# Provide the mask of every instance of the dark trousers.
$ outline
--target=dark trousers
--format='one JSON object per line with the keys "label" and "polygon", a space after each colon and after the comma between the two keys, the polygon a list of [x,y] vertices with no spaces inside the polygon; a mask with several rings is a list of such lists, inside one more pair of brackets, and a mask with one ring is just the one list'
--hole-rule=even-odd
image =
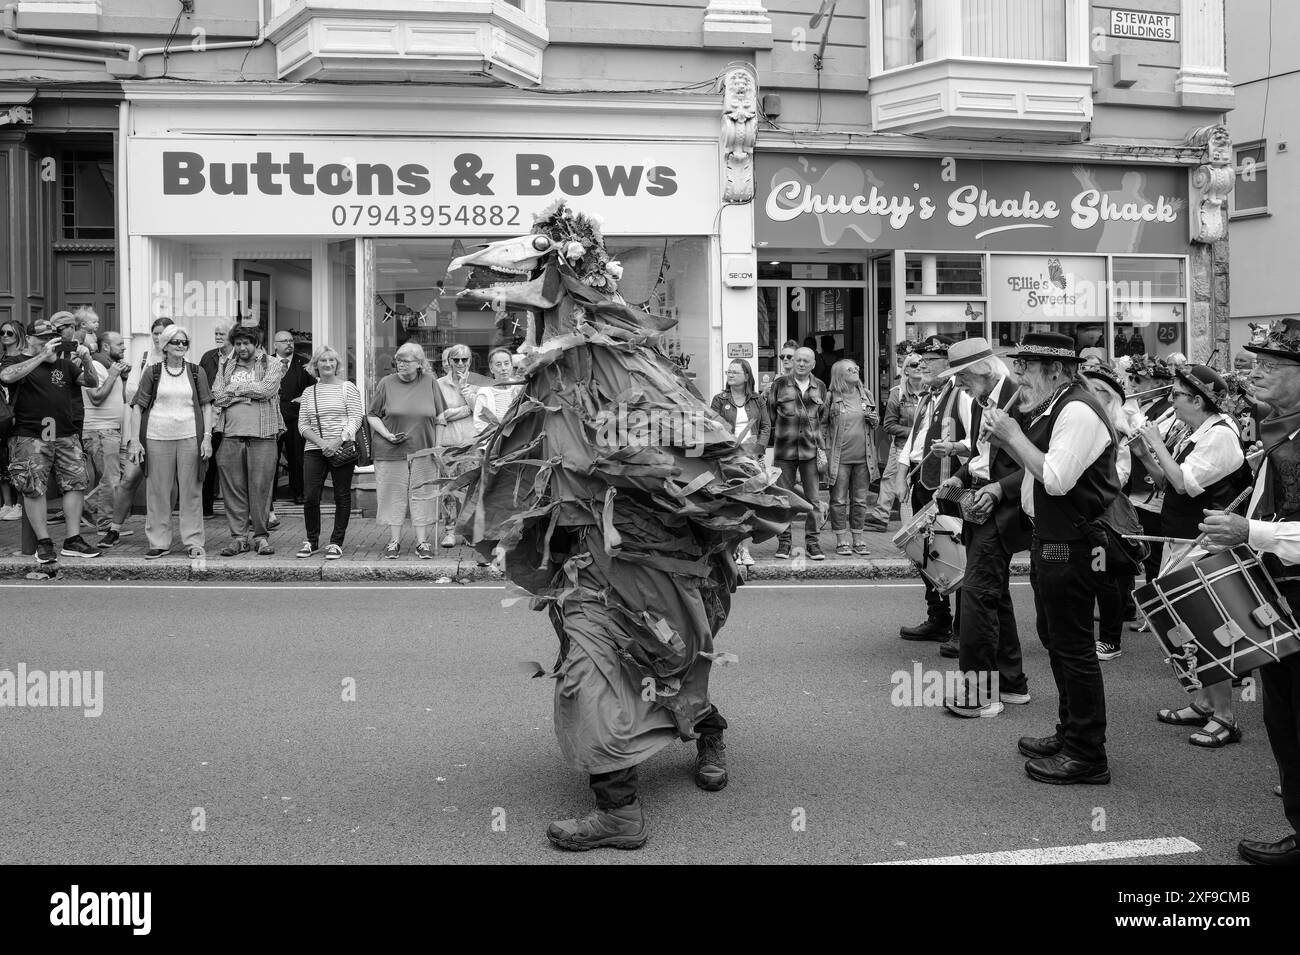
{"label": "dark trousers", "polygon": [[304,439],[298,429],[299,422],[297,405],[281,403],[281,407],[286,430],[279,438],[279,450],[286,460],[288,481],[288,496],[295,501],[304,496],[303,481],[303,471]]}
{"label": "dark trousers", "polygon": [[[1149,543],[1150,550],[1147,559],[1142,562],[1146,581],[1150,582],[1158,575],[1162,561],[1164,544],[1160,542],[1153,541]],[[1153,536],[1159,536],[1163,535],[1161,514],[1139,508],[1135,508],[1143,534]]]}
{"label": "dark trousers", "polygon": [[[923,576],[928,615],[929,619],[943,626],[953,626],[953,614],[948,596],[942,594]],[[911,504],[913,515],[919,513],[933,498],[933,492],[916,483],[911,487]]]}
{"label": "dark trousers", "polygon": [[305,451],[302,478],[305,489],[305,500],[304,513],[307,538],[314,546],[318,546],[321,524],[320,504],[325,478],[328,473],[332,479],[335,510],[330,543],[343,546],[350,516],[352,479],[356,464],[355,460],[346,464],[335,466],[317,449]]}
{"label": "dark trousers", "polygon": [[[598,807],[603,810],[617,809],[630,804],[637,799],[637,767],[633,766],[611,772],[590,775],[589,784]],[[700,736],[721,734],[729,725],[714,705],[704,717],[695,724],[695,730]]]}
{"label": "dark trousers", "polygon": [[[818,539],[816,512],[819,500],[819,480],[815,459],[806,461],[788,460],[778,458],[774,460],[781,473],[779,486],[789,490],[796,490],[795,483],[797,477],[802,489],[801,494],[814,509],[808,513],[805,524],[805,541]],[[792,539],[792,529],[788,528],[780,533],[778,540],[779,545],[790,546]]]}
{"label": "dark trousers", "polygon": [[213,432],[212,437],[212,447],[213,453],[205,473],[202,494],[202,506],[204,515],[209,516],[213,513],[214,505],[219,484],[218,469],[215,465],[216,455],[222,441],[223,435],[219,432]]}
{"label": "dark trousers", "polygon": [[1004,545],[994,520],[990,517],[983,525],[967,524],[966,570],[959,593],[959,665],[962,672],[998,673],[998,689],[1010,693],[1026,693],[1029,687],[1023,668],[1022,652],[1009,587],[1012,554]]}
{"label": "dark trousers", "polygon": [[1098,641],[1120,648],[1124,621],[1130,617],[1129,609],[1134,606],[1132,594],[1135,582],[1132,575],[1118,576],[1107,573],[1096,575],[1096,601],[1099,612]]}
{"label": "dark trousers", "polygon": [[[1104,691],[1100,662],[1096,656],[1092,614],[1096,593],[1095,575],[1091,567],[1093,556],[1089,543],[1083,540],[1044,544],[1035,537],[1031,550],[1031,584],[1035,599],[1038,636],[1047,650],[1059,700],[1057,733],[1063,744],[1063,752],[1066,756],[1090,762],[1106,762],[1104,747],[1106,722]],[[1063,547],[1068,550],[1068,555],[1055,552]],[[1044,545],[1050,550],[1045,557]]]}
{"label": "dark trousers", "polygon": [[1300,835],[1300,654],[1294,654],[1276,663],[1271,663],[1260,668],[1259,672],[1263,697],[1263,716],[1272,751],[1280,772],[1284,813],[1293,830]]}

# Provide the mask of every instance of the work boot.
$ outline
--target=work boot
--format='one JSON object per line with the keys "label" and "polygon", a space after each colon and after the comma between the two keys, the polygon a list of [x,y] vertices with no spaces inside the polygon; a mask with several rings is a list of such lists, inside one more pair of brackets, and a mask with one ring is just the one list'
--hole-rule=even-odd
{"label": "work boot", "polygon": [[906,640],[925,640],[946,641],[951,635],[951,625],[937,621],[932,618],[928,618],[923,622],[916,626],[900,628],[900,636]]}
{"label": "work boot", "polygon": [[955,633],[949,639],[940,646],[939,652],[942,657],[955,659],[959,657],[959,639]]}
{"label": "work boot", "polygon": [[694,778],[698,787],[707,791],[719,791],[727,786],[728,778],[725,759],[725,744],[721,733],[702,735],[697,741],[697,755]]}
{"label": "work boot", "polygon": [[626,806],[607,810],[597,808],[581,819],[570,819],[552,822],[547,829],[548,840],[559,848],[571,851],[584,851],[605,847],[629,850],[641,848],[647,840],[646,825],[639,798]]}

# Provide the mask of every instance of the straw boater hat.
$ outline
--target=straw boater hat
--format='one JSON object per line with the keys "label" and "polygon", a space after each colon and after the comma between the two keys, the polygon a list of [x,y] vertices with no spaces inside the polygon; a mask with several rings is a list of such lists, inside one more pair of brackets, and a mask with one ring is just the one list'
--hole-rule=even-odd
{"label": "straw boater hat", "polygon": [[972,337],[952,343],[947,352],[949,367],[935,374],[936,378],[948,377],[990,358],[999,357],[1001,353],[996,353],[987,340],[981,337]]}
{"label": "straw boater hat", "polygon": [[929,355],[937,355],[948,358],[950,349],[956,343],[955,339],[941,335],[933,335],[926,338],[915,347],[914,352],[922,356]]}
{"label": "straw boater hat", "polygon": [[1215,370],[1203,365],[1187,365],[1178,367],[1175,372],[1177,379],[1205,399],[1211,411],[1216,413],[1228,395],[1228,387],[1226,382]]}
{"label": "straw boater hat", "polygon": [[1107,364],[1085,366],[1082,370],[1082,375],[1102,382],[1114,391],[1123,402],[1127,397],[1123,382],[1117,370]]}
{"label": "straw boater hat", "polygon": [[1054,360],[1077,362],[1081,359],[1075,350],[1074,339],[1068,335],[1046,332],[1026,333],[1019,344],[1017,350],[1007,353],[1006,357],[1023,359]]}
{"label": "straw boater hat", "polygon": [[1257,354],[1288,359],[1300,362],[1300,319],[1289,318],[1276,321],[1266,329],[1261,325],[1252,325],[1256,332],[1250,344],[1244,346],[1247,351]]}

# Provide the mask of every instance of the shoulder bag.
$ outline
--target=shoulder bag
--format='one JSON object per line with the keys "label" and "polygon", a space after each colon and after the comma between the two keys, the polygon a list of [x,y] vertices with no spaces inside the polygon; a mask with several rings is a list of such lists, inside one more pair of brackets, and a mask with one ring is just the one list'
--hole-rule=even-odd
{"label": "shoulder bag", "polygon": [[[343,441],[337,450],[332,454],[322,449],[322,453],[335,467],[357,462],[359,454],[357,440]],[[323,439],[323,428],[320,414],[316,386],[311,386],[312,396],[316,414],[316,424]]]}

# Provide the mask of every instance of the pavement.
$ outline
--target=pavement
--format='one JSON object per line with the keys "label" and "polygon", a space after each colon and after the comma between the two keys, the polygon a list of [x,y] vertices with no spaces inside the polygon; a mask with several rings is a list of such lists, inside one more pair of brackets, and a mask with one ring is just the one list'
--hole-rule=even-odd
{"label": "pavement", "polygon": [[[0,668],[102,670],[102,715],[87,718],[79,708],[0,708],[0,864],[227,863],[880,863],[1002,852],[1038,861],[1104,857],[1111,864],[1233,864],[1240,837],[1278,839],[1286,830],[1259,701],[1236,691],[1243,742],[1216,751],[1189,746],[1189,729],[1159,724],[1154,712],[1185,699],[1151,635],[1126,633],[1124,656],[1104,664],[1111,785],[1050,787],[1027,778],[1015,741],[1051,732],[1058,702],[1045,651],[1033,634],[1032,594],[1023,580],[1012,584],[1032,702],[987,719],[962,719],[898,692],[916,670],[945,671],[936,643],[899,640],[897,627],[919,618],[924,598],[915,581],[756,582],[739,590],[717,646],[740,660],[714,669],[710,695],[725,716],[729,786],[705,793],[692,783],[693,744],[670,745],[643,764],[640,775],[651,840],[639,852],[564,853],[547,844],[546,824],[590,809],[586,777],[564,764],[554,735],[552,681],[527,678],[522,661],[553,662],[558,644],[547,617],[507,598],[501,585],[56,582],[0,582],[4,619]],[[1234,888],[1188,873],[1159,887]],[[1150,873],[1119,887],[1158,887]]]}
{"label": "pavement", "polygon": [[[313,581],[471,581],[500,579],[473,548],[463,545],[450,548],[436,547],[437,557],[426,561],[414,556],[415,539],[409,524],[404,530],[402,555],[396,560],[385,560],[381,554],[389,539],[387,529],[355,513],[351,516],[342,560],[325,561],[323,549],[311,558],[299,559],[294,556],[306,537],[301,507],[277,501],[276,512],[282,523],[269,537],[275,553],[264,557],[250,552],[233,558],[221,558],[218,553],[231,537],[219,504],[216,517],[205,520],[206,556],[200,561],[190,560],[177,539],[173,555],[148,561],[143,515],[133,515],[124,528],[135,533],[96,558],[63,557],[58,560],[56,577],[72,580]],[[902,525],[896,516],[885,532],[867,532],[870,557],[836,557],[835,536],[828,522],[819,535],[826,560],[775,559],[776,539],[750,546],[756,564],[746,572],[749,580],[896,579],[918,577],[916,569],[891,542]],[[30,573],[48,577],[49,568],[40,569],[34,557],[20,554],[20,520],[0,523],[0,579],[26,579]],[[322,545],[333,523],[333,506],[322,504]],[[1013,562],[1013,574],[1028,574],[1027,552]],[[66,535],[63,524],[51,525],[51,537],[59,546]],[[100,537],[85,527],[82,535],[93,544]]]}

